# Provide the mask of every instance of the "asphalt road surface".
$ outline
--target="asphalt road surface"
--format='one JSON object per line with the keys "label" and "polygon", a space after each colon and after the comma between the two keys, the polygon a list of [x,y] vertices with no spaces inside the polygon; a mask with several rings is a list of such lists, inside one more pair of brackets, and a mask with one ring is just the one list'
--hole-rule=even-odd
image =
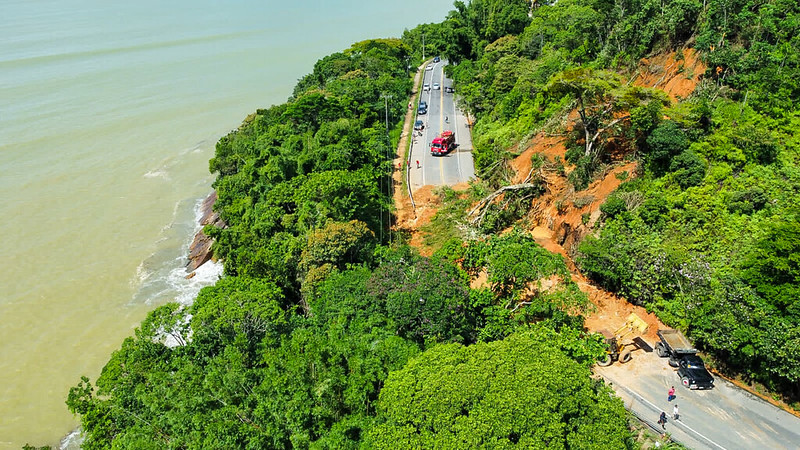
{"label": "asphalt road surface", "polygon": [[[608,381],[625,403],[626,407],[657,430],[662,430],[657,423],[661,410],[667,413],[668,421],[664,431],[670,433],[673,438],[691,449],[733,450],[738,449],[800,449],[800,419],[776,407],[723,379],[715,376],[715,386],[712,390],[693,391],[682,386],[675,369],[668,365],[667,359],[658,357],[655,353],[638,350],[633,353],[633,360],[626,364],[615,363],[608,367],[597,367],[596,371]],[[671,386],[675,386],[677,398],[671,402],[667,402],[667,392]],[[679,404],[679,421],[672,420],[673,404]]]}
{"label": "asphalt road surface", "polygon": [[[443,68],[447,62],[443,60],[437,63],[430,63],[428,67],[432,70],[425,70],[422,83],[430,85],[430,89],[422,91],[421,100],[428,103],[428,114],[418,115],[415,120],[422,120],[425,125],[421,135],[416,131],[413,137],[409,160],[411,161],[410,178],[412,190],[425,185],[453,185],[470,180],[475,177],[472,153],[472,141],[469,125],[463,113],[457,109],[454,98],[457,94],[445,92],[445,88],[453,85],[452,80],[444,76]],[[444,130],[454,131],[457,147],[445,156],[432,156],[430,150],[430,142]],[[438,83],[440,88],[433,89],[434,83]]]}

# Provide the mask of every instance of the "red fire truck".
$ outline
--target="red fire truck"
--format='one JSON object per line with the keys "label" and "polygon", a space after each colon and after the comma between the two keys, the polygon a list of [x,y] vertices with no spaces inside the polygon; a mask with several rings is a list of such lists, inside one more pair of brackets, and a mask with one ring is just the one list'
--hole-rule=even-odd
{"label": "red fire truck", "polygon": [[441,133],[438,137],[434,138],[431,144],[431,154],[435,156],[445,155],[451,150],[455,147],[455,137],[452,131],[446,130]]}

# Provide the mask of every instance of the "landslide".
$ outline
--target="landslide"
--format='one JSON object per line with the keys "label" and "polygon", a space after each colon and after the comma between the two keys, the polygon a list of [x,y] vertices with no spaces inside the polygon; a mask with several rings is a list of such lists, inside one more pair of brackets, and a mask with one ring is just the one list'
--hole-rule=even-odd
{"label": "landslide", "polygon": [[[624,159],[628,155],[618,152],[612,156],[612,160],[586,189],[576,191],[567,178],[573,167],[566,163],[566,137],[540,132],[524,145],[519,146],[523,149],[510,163],[514,173],[510,183],[521,183],[531,174],[534,155],[544,163],[533,172],[545,183],[545,193],[532,200],[527,217],[522,222],[529,224],[528,229],[539,244],[550,251],[563,255],[571,272],[572,278],[595,305],[595,311],[588,316],[585,323],[588,331],[612,330],[621,326],[629,314],[634,312],[647,322],[649,327],[644,337],[649,342],[657,341],[656,330],[666,327],[654,314],[594,285],[581,274],[573,260],[578,245],[584,237],[594,231],[602,219],[600,207],[621,183],[637,175],[637,162]],[[695,49],[684,49],[661,54],[642,60],[629,79],[638,86],[662,89],[674,103],[690,96],[706,69]],[[413,193],[415,208],[405,191],[395,190],[396,220],[395,228],[409,234],[411,245],[427,256],[434,250],[425,245],[423,228],[435,215],[441,205],[442,199],[434,186],[424,186]],[[468,184],[453,186],[456,192],[466,191]],[[473,280],[473,284],[480,284],[481,280]],[[407,128],[411,124],[407,117]]]}

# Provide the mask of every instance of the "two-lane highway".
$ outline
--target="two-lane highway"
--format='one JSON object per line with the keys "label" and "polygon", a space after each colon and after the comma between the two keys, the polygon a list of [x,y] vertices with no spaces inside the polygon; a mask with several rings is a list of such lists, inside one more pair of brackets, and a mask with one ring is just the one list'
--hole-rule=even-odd
{"label": "two-lane highway", "polygon": [[[463,113],[456,107],[454,93],[448,92],[446,88],[452,87],[452,80],[446,77],[443,70],[445,61],[429,64],[423,75],[423,88],[421,100],[427,102],[428,110],[426,114],[418,114],[417,119],[422,120],[425,126],[421,133],[415,131],[410,155],[411,167],[410,177],[412,189],[416,189],[424,185],[454,185],[474,178],[474,166],[472,156],[472,143],[469,125]],[[430,143],[445,129],[454,132],[457,147],[445,156],[432,156],[430,150]],[[418,169],[417,160],[420,165]]]}

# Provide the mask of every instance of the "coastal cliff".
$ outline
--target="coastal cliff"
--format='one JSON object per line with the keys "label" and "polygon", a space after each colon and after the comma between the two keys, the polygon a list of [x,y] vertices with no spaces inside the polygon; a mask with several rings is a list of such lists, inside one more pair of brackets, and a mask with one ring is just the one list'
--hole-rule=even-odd
{"label": "coastal cliff", "polygon": [[[213,253],[211,247],[213,243],[213,239],[205,234],[201,228],[196,234],[189,248],[188,261],[186,267],[186,271],[191,274],[199,267],[213,258]],[[217,194],[215,190],[204,200],[201,206],[201,217],[199,221],[201,226],[211,225],[222,228],[226,228],[227,224],[220,218],[219,214],[213,210],[213,206],[217,199]]]}

